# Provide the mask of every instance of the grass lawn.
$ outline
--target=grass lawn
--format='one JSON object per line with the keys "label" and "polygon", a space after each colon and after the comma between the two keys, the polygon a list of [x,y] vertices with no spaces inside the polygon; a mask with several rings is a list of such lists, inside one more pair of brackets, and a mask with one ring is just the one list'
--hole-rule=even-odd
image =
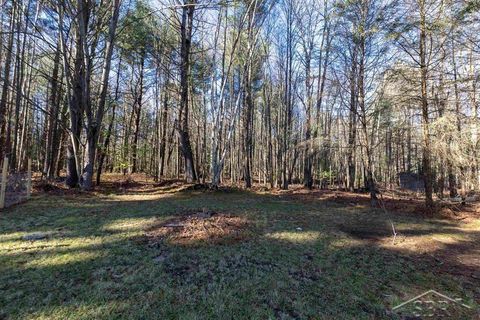
{"label": "grass lawn", "polygon": [[[106,192],[93,195],[58,194],[38,195],[28,202],[0,213],[0,319],[304,319],[394,319],[400,317],[388,311],[394,306],[431,288],[454,297],[474,307],[478,306],[480,295],[479,258],[480,220],[473,218],[463,220],[429,219],[399,212],[389,213],[353,203],[334,202],[312,196],[308,199],[290,194],[274,194],[239,191],[229,192],[177,191],[161,186],[140,188],[120,194]],[[172,241],[152,241],[146,238],[146,232],[160,223],[195,210],[210,210],[241,217],[248,222],[248,229],[241,238],[212,243],[199,239],[184,243]],[[41,232],[48,238],[32,241],[24,240],[26,235]],[[391,221],[399,234],[394,245],[391,234]]]}

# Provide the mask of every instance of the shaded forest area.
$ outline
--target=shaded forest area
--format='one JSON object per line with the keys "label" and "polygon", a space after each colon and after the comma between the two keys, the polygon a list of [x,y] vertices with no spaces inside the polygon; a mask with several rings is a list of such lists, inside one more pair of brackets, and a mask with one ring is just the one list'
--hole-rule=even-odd
{"label": "shaded forest area", "polygon": [[290,184],[303,184],[308,188],[336,187],[369,192],[374,203],[381,188],[389,189],[398,186],[402,175],[414,180],[416,191],[424,192],[427,208],[433,207],[434,197],[466,195],[480,188],[479,135],[479,63],[480,5],[479,1],[401,0],[307,0],[178,1],[100,0],[39,1],[35,0],[0,0],[0,158],[8,157],[11,172],[25,170],[28,158],[32,158],[34,167],[47,180],[62,178],[69,187],[90,190],[101,183],[102,173],[145,173],[159,180],[179,178],[189,182],[208,183],[215,188],[222,184],[242,185],[247,188],[260,184],[273,188],[288,189]]}

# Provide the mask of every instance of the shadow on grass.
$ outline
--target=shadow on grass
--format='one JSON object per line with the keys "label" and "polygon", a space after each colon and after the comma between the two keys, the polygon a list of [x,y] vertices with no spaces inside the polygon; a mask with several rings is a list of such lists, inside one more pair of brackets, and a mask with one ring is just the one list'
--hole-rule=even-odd
{"label": "shadow on grass", "polygon": [[[464,264],[458,255],[475,255],[478,251],[480,231],[465,231],[458,222],[446,220],[428,220],[411,216],[386,215],[379,211],[355,208],[322,200],[304,203],[271,195],[261,195],[242,191],[233,193],[188,191],[136,200],[129,196],[143,196],[144,191],[120,196],[45,196],[9,210],[0,217],[0,316],[15,318],[39,317],[58,318],[134,319],[151,318],[214,318],[218,319],[315,318],[387,319],[395,317],[387,311],[398,303],[432,288],[473,302],[479,298],[478,281],[468,273],[476,271]],[[139,239],[148,227],[160,219],[167,219],[188,210],[204,208],[246,216],[258,226],[258,234],[244,241],[227,245],[206,245],[195,247],[160,244],[149,246]],[[381,239],[387,237],[388,223],[391,219],[398,223],[400,235],[419,237],[446,234],[465,238],[420,252],[404,247],[385,246]],[[52,232],[53,236],[46,240],[27,242],[22,240],[23,235],[37,231]],[[369,229],[373,230],[374,237],[368,236]]]}

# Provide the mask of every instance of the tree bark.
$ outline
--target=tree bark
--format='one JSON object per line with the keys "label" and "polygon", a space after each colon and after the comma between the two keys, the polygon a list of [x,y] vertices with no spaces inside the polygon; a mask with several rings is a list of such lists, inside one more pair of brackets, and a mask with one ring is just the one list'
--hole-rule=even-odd
{"label": "tree bark", "polygon": [[357,45],[354,40],[351,56],[350,85],[350,99],[348,127],[348,137],[347,156],[348,178],[347,183],[347,187],[350,191],[354,191],[355,180],[356,172],[356,167],[355,163],[356,159],[356,144],[357,122],[357,108],[358,96],[357,91],[359,87],[357,83],[357,65],[358,61],[357,52]]}
{"label": "tree bark", "polygon": [[120,79],[121,67],[122,59],[120,55],[117,73],[115,89],[114,100],[112,104],[111,118],[106,133],[104,142],[103,147],[100,152],[99,162],[98,165],[96,179],[96,185],[99,186],[101,182],[101,176],[106,155],[107,155],[107,150],[110,144],[110,141],[113,129],[115,123],[116,109],[118,103],[120,84],[119,86]]}
{"label": "tree bark", "polygon": [[[96,115],[94,114],[93,110],[90,110],[91,105],[88,101],[86,104],[87,110],[87,151],[87,161],[84,167],[82,175],[81,184],[82,189],[89,190],[93,188],[93,174],[96,156],[97,147],[100,130],[104,115],[105,109],[111,63],[118,20],[120,8],[121,0],[115,0],[112,4],[112,15],[108,34],[102,71],[100,95]],[[87,99],[90,99],[90,95],[87,93]],[[89,92],[90,88],[86,88],[86,91]],[[89,76],[87,80],[89,87]]]}
{"label": "tree bark", "polygon": [[8,38],[7,46],[6,50],[4,72],[3,81],[2,92],[0,100],[0,159],[3,159],[6,154],[8,149],[7,142],[7,127],[5,119],[7,112],[7,103],[8,95],[10,84],[10,75],[12,60],[12,56],[14,37],[14,32],[15,24],[17,13],[17,6],[14,2],[12,6],[12,11],[10,21],[10,34]]}
{"label": "tree bark", "polygon": [[133,141],[132,146],[132,164],[131,173],[137,172],[137,159],[138,141],[140,129],[141,112],[142,108],[143,100],[143,91],[145,61],[145,53],[142,53],[141,63],[140,68],[139,84],[137,90],[134,104],[133,108],[134,110],[135,124]]}
{"label": "tree bark", "polygon": [[432,176],[431,161],[429,119],[429,112],[427,86],[428,69],[427,62],[426,44],[427,32],[425,6],[425,0],[419,0],[420,18],[420,34],[419,49],[420,61],[421,83],[421,95],[422,117],[423,148],[423,158],[422,162],[423,166],[423,174],[425,190],[425,203],[428,209],[433,209],[433,181]]}
{"label": "tree bark", "polygon": [[182,9],[181,32],[181,48],[180,57],[181,61],[180,68],[180,76],[181,96],[178,127],[178,133],[182,152],[184,159],[185,173],[185,177],[188,183],[197,181],[197,176],[196,174],[189,132],[189,87],[188,80],[190,72],[190,61],[191,41],[193,25],[193,18],[195,7],[195,0],[186,0]]}

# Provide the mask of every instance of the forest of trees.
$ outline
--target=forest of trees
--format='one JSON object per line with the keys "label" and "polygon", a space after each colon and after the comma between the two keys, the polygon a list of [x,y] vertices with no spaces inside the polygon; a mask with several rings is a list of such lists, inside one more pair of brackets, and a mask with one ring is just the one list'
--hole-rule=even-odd
{"label": "forest of trees", "polygon": [[66,177],[67,186],[90,190],[100,183],[103,172],[146,173],[158,180],[175,178],[218,186],[223,183],[243,185],[246,189],[255,184],[286,189],[292,184],[303,184],[308,188],[324,188],[332,185],[350,190],[364,189],[375,201],[379,189],[397,187],[400,172],[416,173],[423,179],[427,206],[433,206],[433,196],[455,195],[480,189],[479,131],[480,81],[480,2],[459,0],[73,0],[0,0],[0,158],[8,156],[11,172],[24,170],[29,157],[44,179]]}

